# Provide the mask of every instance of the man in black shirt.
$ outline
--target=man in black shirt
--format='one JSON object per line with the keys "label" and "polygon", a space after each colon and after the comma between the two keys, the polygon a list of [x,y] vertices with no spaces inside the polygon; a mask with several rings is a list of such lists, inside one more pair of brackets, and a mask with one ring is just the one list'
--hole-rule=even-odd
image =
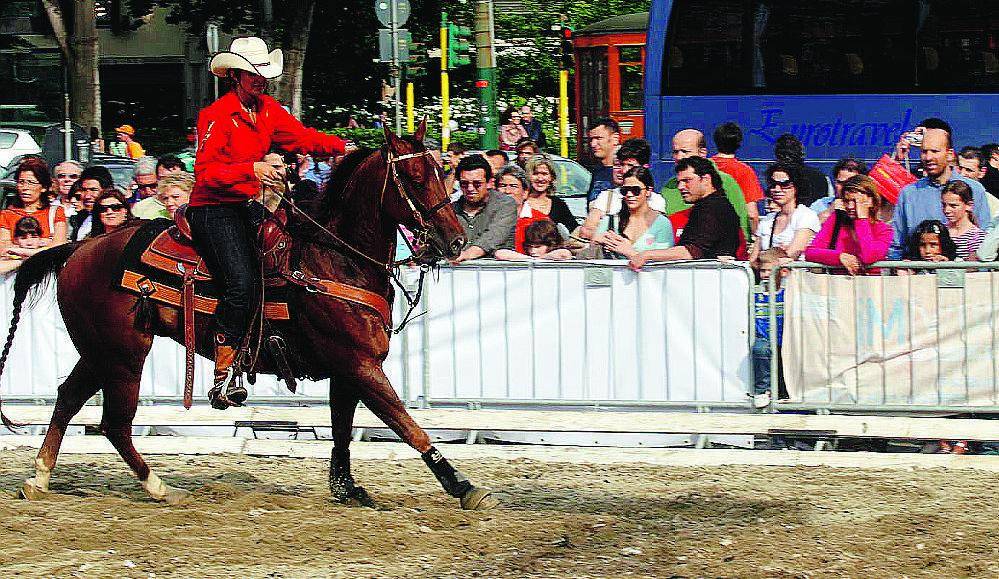
{"label": "man in black shirt", "polygon": [[722,179],[712,162],[704,158],[695,156],[679,160],[676,164],[677,183],[684,202],[693,205],[687,224],[684,228],[677,246],[667,249],[642,251],[629,260],[629,266],[637,272],[648,262],[705,259],[714,259],[720,256],[735,256],[740,246],[740,232],[739,218],[730,202],[722,191]]}

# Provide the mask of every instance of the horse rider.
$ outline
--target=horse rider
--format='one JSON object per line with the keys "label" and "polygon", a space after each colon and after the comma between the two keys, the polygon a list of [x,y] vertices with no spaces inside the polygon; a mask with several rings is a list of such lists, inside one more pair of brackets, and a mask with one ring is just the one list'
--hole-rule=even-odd
{"label": "horse rider", "polygon": [[241,37],[233,40],[228,50],[215,54],[209,64],[212,74],[231,81],[232,89],[198,114],[194,187],[187,212],[194,244],[212,275],[219,297],[214,324],[215,366],[213,387],[208,394],[213,407],[221,409],[242,404],[249,394],[236,377],[240,371],[233,369],[241,343],[248,332],[252,309],[260,297],[260,276],[255,223],[264,212],[257,200],[263,186],[276,186],[284,183],[280,171],[262,160],[274,145],[290,152],[328,156],[346,152],[347,144],[343,139],[305,127],[273,98],[264,94],[269,80],[282,75],[283,57],[281,49],[269,51],[263,39],[255,37]]}

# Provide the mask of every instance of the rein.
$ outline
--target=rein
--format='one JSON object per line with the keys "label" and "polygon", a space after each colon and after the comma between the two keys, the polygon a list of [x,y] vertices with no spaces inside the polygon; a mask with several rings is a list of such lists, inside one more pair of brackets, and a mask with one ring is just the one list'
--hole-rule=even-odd
{"label": "rein", "polygon": [[[407,312],[398,326],[387,328],[394,334],[400,333],[409,322],[424,314],[412,315],[422,298],[426,274],[431,270],[431,266],[425,263],[419,264],[420,274],[415,290],[410,290],[400,279],[397,273],[399,266],[414,262],[419,256],[415,253],[408,259],[383,263],[351,245],[314,219],[310,215],[295,204],[290,195],[291,188],[287,176],[284,177],[284,193],[273,191],[276,195],[302,216],[335,244],[348,250],[355,255],[377,266],[401,292],[407,302]],[[407,204],[419,226],[415,233],[417,242],[422,247],[428,247],[430,232],[427,220],[451,202],[446,198],[427,210],[421,210],[410,196],[398,174],[396,163],[403,160],[431,156],[429,151],[394,156],[391,150],[386,150],[386,175],[382,186],[379,204],[383,204],[390,175],[400,196]],[[409,248],[414,249],[407,238],[403,235]],[[435,176],[440,179],[435,171]],[[302,281],[307,281],[303,276]]]}

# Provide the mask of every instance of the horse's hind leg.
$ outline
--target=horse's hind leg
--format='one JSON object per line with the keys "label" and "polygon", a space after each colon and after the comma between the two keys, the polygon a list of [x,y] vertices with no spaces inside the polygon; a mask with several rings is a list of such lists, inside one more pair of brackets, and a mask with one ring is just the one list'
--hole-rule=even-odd
{"label": "horse's hind leg", "polygon": [[329,480],[330,489],[333,499],[338,503],[374,507],[374,503],[364,488],[356,484],[351,472],[349,445],[352,439],[352,424],[359,398],[348,388],[339,389],[334,393],[331,386],[330,403],[333,446],[330,465]]}
{"label": "horse's hind leg", "polygon": [[58,393],[54,411],[43,443],[34,461],[35,476],[25,481],[21,491],[21,497],[29,499],[43,498],[47,492],[51,473],[55,466],[59,452],[68,424],[84,405],[96,392],[100,386],[99,380],[82,358],[58,389]]}
{"label": "horse's hind leg", "polygon": [[191,494],[187,491],[168,486],[150,469],[142,457],[135,449],[132,439],[132,424],[137,410],[141,372],[141,363],[137,370],[118,367],[112,367],[105,380],[104,393],[104,411],[101,427],[102,431],[136,475],[149,495],[156,500],[172,504],[178,504]]}
{"label": "horse's hind leg", "polygon": [[428,435],[411,417],[380,366],[362,367],[351,380],[365,405],[406,443],[418,451],[445,491],[452,496],[460,499],[462,508],[472,510],[483,510],[495,507],[499,502],[488,489],[472,485],[462,473],[453,467],[431,443]]}

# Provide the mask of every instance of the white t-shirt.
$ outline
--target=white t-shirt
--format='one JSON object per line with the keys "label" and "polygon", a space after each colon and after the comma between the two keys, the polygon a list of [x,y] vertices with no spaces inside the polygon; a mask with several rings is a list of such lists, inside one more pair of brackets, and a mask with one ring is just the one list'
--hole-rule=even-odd
{"label": "white t-shirt", "polygon": [[761,218],[758,226],[757,233],[761,250],[766,250],[772,247],[788,248],[798,230],[807,229],[816,233],[822,228],[817,213],[805,205],[798,205],[792,214],[787,227],[777,235],[772,235],[775,219],[778,214],[777,212],[767,214]]}

